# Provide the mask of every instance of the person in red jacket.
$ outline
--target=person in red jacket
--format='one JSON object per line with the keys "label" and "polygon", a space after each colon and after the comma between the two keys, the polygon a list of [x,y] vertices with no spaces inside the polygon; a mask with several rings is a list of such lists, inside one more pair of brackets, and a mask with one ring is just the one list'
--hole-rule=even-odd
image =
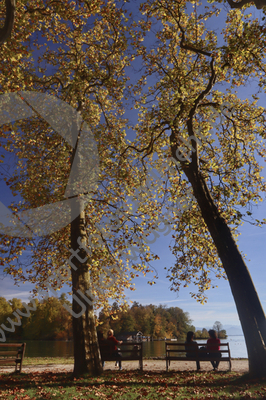
{"label": "person in red jacket", "polygon": [[[117,343],[118,344],[124,343],[122,341],[118,341],[113,335],[113,333],[114,333],[112,329],[109,329],[107,333],[107,340],[111,342],[112,342],[113,349],[112,350],[112,354],[115,358],[122,358],[122,356],[117,347]],[[122,370],[121,360],[119,359],[118,364],[119,362],[119,369]]]}
{"label": "person in red jacket", "polygon": [[[209,330],[208,332],[210,337],[207,341],[207,352],[211,355],[213,355],[220,358],[221,357],[220,346],[220,339],[218,338],[215,330]],[[213,368],[216,371],[218,368],[220,361],[211,361]]]}

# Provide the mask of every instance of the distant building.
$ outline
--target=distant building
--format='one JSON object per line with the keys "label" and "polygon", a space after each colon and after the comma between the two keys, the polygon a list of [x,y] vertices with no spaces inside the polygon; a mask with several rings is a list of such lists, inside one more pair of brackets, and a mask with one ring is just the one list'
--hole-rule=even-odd
{"label": "distant building", "polygon": [[119,332],[121,333],[117,334],[117,338],[118,340],[129,341],[142,341],[143,333],[139,331],[135,331],[131,332]]}

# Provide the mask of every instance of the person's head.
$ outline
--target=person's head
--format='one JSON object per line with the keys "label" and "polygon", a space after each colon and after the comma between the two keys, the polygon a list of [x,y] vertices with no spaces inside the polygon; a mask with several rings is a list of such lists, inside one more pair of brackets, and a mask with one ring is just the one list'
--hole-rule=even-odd
{"label": "person's head", "polygon": [[194,336],[194,332],[190,331],[188,332],[187,333],[187,342],[193,341],[192,340]]}
{"label": "person's head", "polygon": [[216,331],[212,329],[208,331],[210,337],[214,339],[218,338],[217,337]]}
{"label": "person's head", "polygon": [[111,329],[109,329],[107,333],[108,336],[113,336],[114,331]]}

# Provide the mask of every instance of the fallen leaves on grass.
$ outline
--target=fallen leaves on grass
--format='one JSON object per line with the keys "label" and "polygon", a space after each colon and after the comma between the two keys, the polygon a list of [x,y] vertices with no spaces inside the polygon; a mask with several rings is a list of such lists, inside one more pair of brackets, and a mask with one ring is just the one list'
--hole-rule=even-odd
{"label": "fallen leaves on grass", "polygon": [[17,400],[37,400],[41,399],[48,400],[61,400],[65,399],[72,400],[90,400],[101,399],[105,400],[132,399],[154,399],[173,400],[177,398],[181,400],[228,399],[266,399],[266,380],[244,380],[245,376],[238,373],[214,373],[210,372],[192,373],[188,371],[163,373],[151,371],[138,372],[134,371],[106,371],[99,377],[83,376],[79,378],[73,378],[71,373],[56,373],[8,374],[0,376],[0,382],[1,388],[0,399]]}

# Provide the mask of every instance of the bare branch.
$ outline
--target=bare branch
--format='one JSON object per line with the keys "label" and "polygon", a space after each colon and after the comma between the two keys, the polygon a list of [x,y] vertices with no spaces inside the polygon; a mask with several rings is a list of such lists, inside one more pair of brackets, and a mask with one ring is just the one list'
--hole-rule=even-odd
{"label": "bare branch", "polygon": [[14,24],[15,12],[16,0],[5,0],[6,12],[6,16],[4,26],[3,28],[0,28],[0,45],[5,43],[8,38],[10,37]]}
{"label": "bare branch", "polygon": [[[216,74],[214,68],[214,62],[213,57],[210,63],[211,71],[211,75],[207,86],[199,95],[195,101],[193,106],[189,113],[189,117],[187,121],[187,126],[190,137],[195,137],[193,126],[193,119],[197,108],[199,104],[210,92],[215,83],[216,78]],[[192,163],[197,170],[199,166],[198,153],[198,149],[197,140],[196,142],[195,140],[193,145],[191,139],[191,145],[193,146],[194,150],[192,154]]]}

